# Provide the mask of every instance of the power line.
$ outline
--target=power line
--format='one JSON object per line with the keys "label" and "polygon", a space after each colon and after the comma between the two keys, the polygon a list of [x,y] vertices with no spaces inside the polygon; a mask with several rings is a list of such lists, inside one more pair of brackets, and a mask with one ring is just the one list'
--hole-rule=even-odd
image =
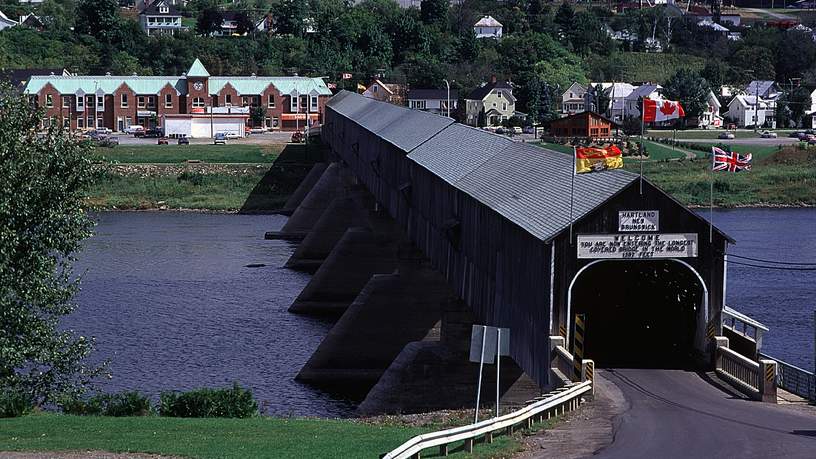
{"label": "power line", "polygon": [[733,264],[750,267],[769,269],[788,271],[816,271],[816,267],[809,267],[811,268],[803,267],[795,267],[773,266],[769,266],[757,265],[748,263],[744,263],[735,261],[729,261],[729,264]]}
{"label": "power line", "polygon": [[816,263],[806,262],[786,262],[771,260],[762,259],[743,256],[738,255],[734,254],[726,254],[730,257],[734,257],[748,260],[758,262],[785,265],[797,265],[812,266],[816,266]]}

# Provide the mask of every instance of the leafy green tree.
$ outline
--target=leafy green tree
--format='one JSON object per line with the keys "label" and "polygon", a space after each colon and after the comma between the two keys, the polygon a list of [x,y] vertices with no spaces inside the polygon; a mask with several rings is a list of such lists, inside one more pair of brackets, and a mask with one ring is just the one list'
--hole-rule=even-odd
{"label": "leafy green tree", "polygon": [[695,72],[681,67],[664,85],[664,94],[667,99],[680,101],[683,107],[687,117],[699,117],[707,107],[707,97],[709,89],[709,83]]}
{"label": "leafy green tree", "polygon": [[423,22],[427,24],[433,24],[445,27],[447,21],[447,17],[449,5],[449,0],[422,0],[420,5],[421,17]]}
{"label": "leafy green tree", "polygon": [[596,112],[602,114],[607,113],[611,100],[609,95],[604,91],[603,87],[600,83],[591,88]]}
{"label": "leafy green tree", "polygon": [[711,89],[716,92],[718,91],[720,87],[726,83],[729,77],[730,70],[728,65],[722,62],[713,60],[706,63],[705,67],[700,71],[700,76],[706,79]]}
{"label": "leafy green tree", "polygon": [[236,23],[236,32],[241,35],[252,32],[254,29],[254,24],[250,17],[244,12],[238,12],[235,17]]}
{"label": "leafy green tree", "polygon": [[560,38],[566,38],[571,30],[573,21],[575,16],[575,11],[570,2],[564,1],[557,10],[553,20],[558,30]]}
{"label": "leafy green tree", "polygon": [[585,55],[592,53],[604,55],[609,55],[613,48],[612,41],[606,32],[605,26],[594,14],[587,12],[582,12],[575,15],[571,22],[571,26],[567,35],[574,51],[580,54]]}
{"label": "leafy green tree", "polygon": [[199,12],[196,24],[196,32],[202,35],[209,35],[219,30],[223,22],[223,16],[220,10],[214,6],[207,6]]}
{"label": "leafy green tree", "polygon": [[42,138],[37,135],[43,115],[43,111],[33,111],[26,99],[4,86],[0,91],[0,137],[4,138],[0,146],[0,234],[0,393],[21,394],[33,404],[52,402],[63,396],[79,393],[100,370],[86,365],[85,359],[93,349],[93,340],[60,327],[60,320],[75,309],[72,298],[78,287],[78,281],[72,274],[71,265],[83,239],[91,235],[92,224],[84,207],[85,190],[92,180],[93,170],[87,145],[53,125]]}
{"label": "leafy green tree", "polygon": [[80,0],[77,5],[76,18],[76,32],[90,35],[102,42],[109,43],[113,41],[119,29],[120,23],[120,19],[118,13],[118,2],[115,0]]}
{"label": "leafy green tree", "polygon": [[812,38],[812,32],[808,32],[795,30],[790,30],[784,33],[784,45],[779,46],[776,54],[776,78],[781,82],[786,82],[790,79],[795,78],[801,78],[816,60],[816,45]]}

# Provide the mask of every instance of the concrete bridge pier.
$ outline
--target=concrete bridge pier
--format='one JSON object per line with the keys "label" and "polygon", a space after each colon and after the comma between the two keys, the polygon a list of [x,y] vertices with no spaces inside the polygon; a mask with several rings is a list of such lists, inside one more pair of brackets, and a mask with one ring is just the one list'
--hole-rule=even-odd
{"label": "concrete bridge pier", "polygon": [[348,308],[301,370],[296,379],[316,385],[330,387],[332,391],[358,397],[364,396],[377,381],[407,344],[415,341],[438,340],[441,305],[450,299],[452,294],[444,279],[426,266],[416,266],[388,274],[376,274],[372,276],[355,300]]}
{"label": "concrete bridge pier", "polygon": [[333,198],[328,206],[310,230],[287,262],[284,267],[313,273],[317,271],[329,255],[348,228],[355,227],[370,227],[369,217],[374,208],[374,201],[370,194],[360,186],[346,184],[344,188],[343,194]]}
{"label": "concrete bridge pier", "polygon": [[[416,341],[407,344],[388,367],[357,409],[357,415],[371,415],[389,413],[416,413],[444,409],[474,408],[479,368],[478,363],[471,363],[468,358],[471,330],[474,320],[467,306],[459,300],[449,300],[443,306],[439,341],[430,340]],[[535,382],[527,376],[513,360],[505,357],[501,361],[500,397],[502,406],[508,408],[521,406],[531,399],[541,394],[541,390]],[[482,389],[482,408],[494,407],[495,401],[496,368],[494,364],[484,366]]]}
{"label": "concrete bridge pier", "polygon": [[290,196],[282,208],[277,213],[281,215],[291,216],[312,189],[323,174],[328,166],[328,163],[322,162],[314,165],[292,194]]}
{"label": "concrete bridge pier", "polygon": [[334,197],[342,195],[344,184],[348,179],[343,177],[340,163],[331,163],[326,168],[297,207],[280,231],[266,232],[265,239],[302,240],[313,227],[331,202]]}

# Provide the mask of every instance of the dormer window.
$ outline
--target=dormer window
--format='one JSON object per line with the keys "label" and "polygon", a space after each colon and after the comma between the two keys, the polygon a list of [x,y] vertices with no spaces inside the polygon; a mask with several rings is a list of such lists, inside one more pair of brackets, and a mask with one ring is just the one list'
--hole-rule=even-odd
{"label": "dormer window", "polygon": [[162,14],[168,14],[169,12],[169,7],[163,4],[159,6],[159,12]]}

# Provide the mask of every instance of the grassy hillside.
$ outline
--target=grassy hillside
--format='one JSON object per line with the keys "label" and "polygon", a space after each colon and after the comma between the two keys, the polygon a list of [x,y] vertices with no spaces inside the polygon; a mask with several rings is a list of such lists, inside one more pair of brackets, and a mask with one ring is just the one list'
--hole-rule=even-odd
{"label": "grassy hillside", "polygon": [[700,71],[705,65],[705,59],[683,54],[657,53],[627,52],[620,52],[609,58],[605,57],[595,56],[588,61],[589,69],[603,68],[616,74],[619,81],[637,82],[641,81],[664,82],[674,75],[679,68],[684,68]]}

